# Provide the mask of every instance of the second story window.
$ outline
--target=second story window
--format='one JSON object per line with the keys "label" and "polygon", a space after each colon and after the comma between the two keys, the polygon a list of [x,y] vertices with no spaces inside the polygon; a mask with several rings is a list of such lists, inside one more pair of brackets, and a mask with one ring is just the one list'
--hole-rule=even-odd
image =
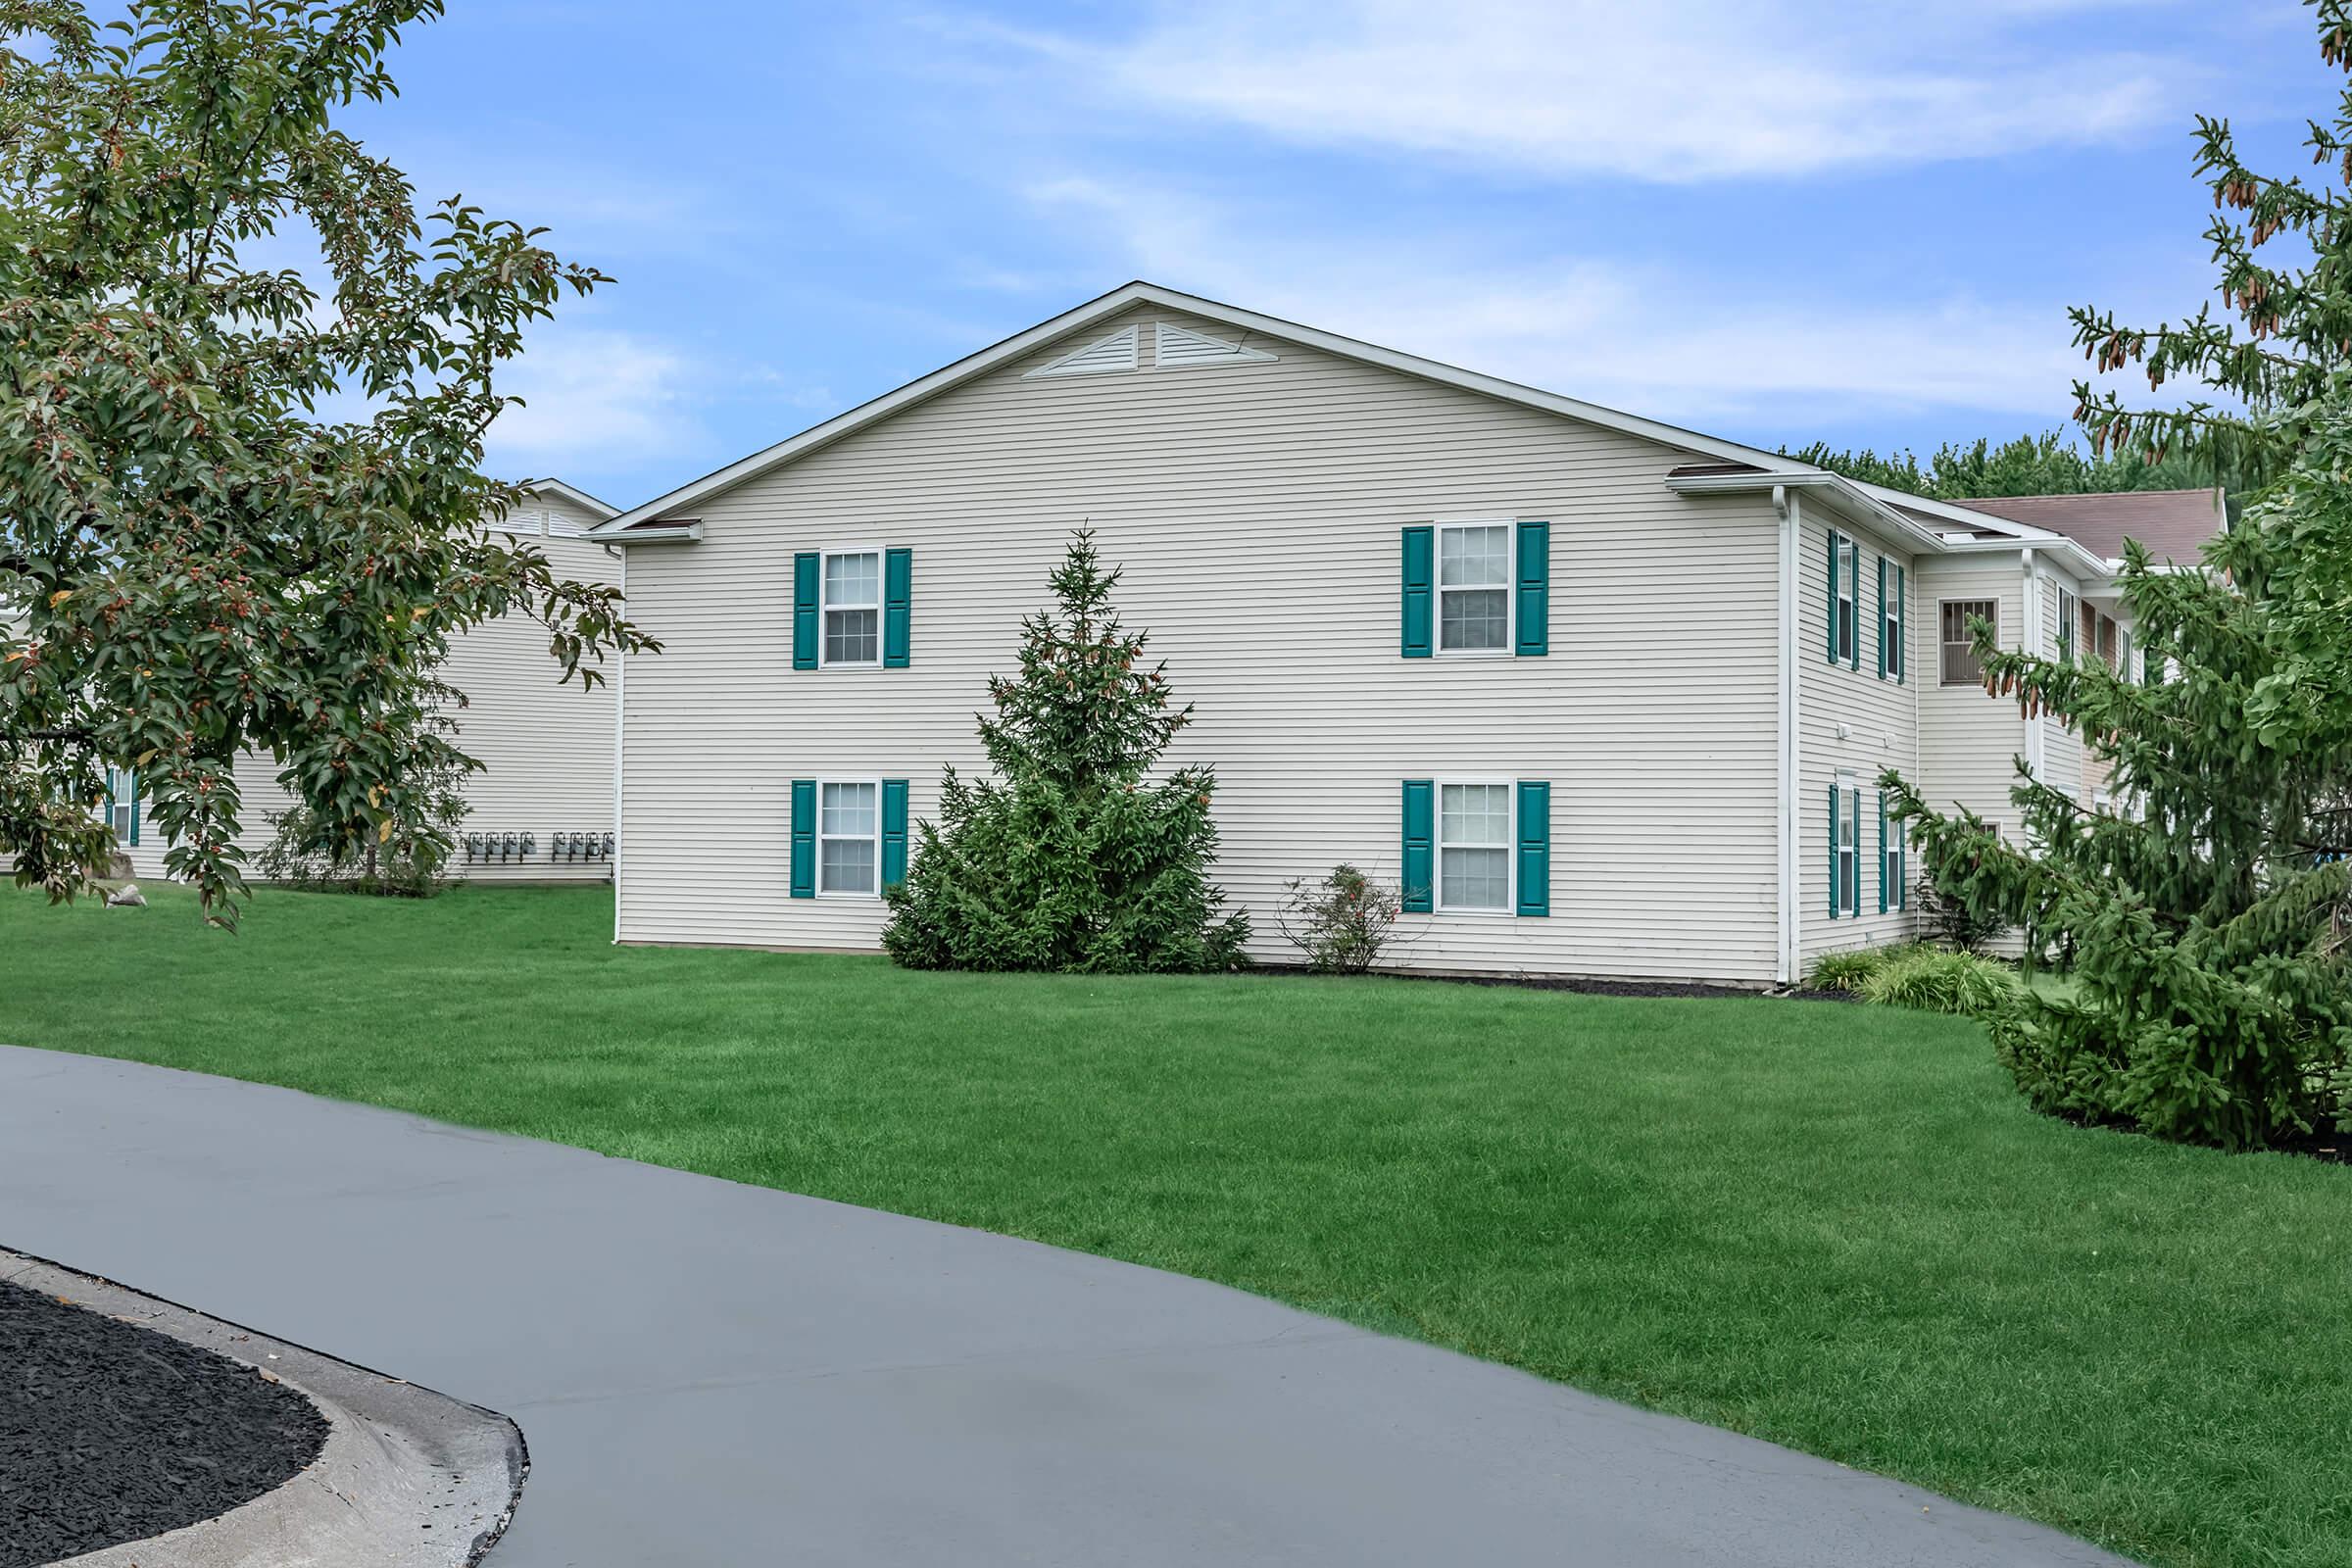
{"label": "second story window", "polygon": [[823,662],[826,665],[880,663],[881,576],[879,552],[826,554],[823,563]]}
{"label": "second story window", "polygon": [[1971,622],[1981,619],[1993,624],[1996,641],[1998,637],[1998,603],[1992,600],[1943,601],[1939,606],[1940,684],[1947,686],[1977,685],[1982,683],[1982,668],[1970,630]]}
{"label": "second story window", "polygon": [[1511,523],[1476,523],[1440,525],[1439,619],[1441,652],[1510,653]]}
{"label": "second story window", "polygon": [[2078,620],[2080,612],[2078,597],[2069,589],[2059,586],[2055,588],[2056,608],[2056,660],[2061,662],[2072,662],[2076,653]]}
{"label": "second story window", "polygon": [[1828,652],[1829,662],[1859,668],[1859,553],[1857,541],[1834,530],[1829,533],[1828,586],[1830,618]]}

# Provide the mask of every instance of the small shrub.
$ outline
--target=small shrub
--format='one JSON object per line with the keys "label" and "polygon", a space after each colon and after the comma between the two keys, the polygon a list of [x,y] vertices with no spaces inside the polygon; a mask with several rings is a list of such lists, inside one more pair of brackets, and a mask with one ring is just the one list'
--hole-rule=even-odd
{"label": "small shrub", "polygon": [[1886,964],[1886,955],[1883,950],[1863,949],[1823,955],[1816,960],[1806,978],[1807,987],[1816,991],[1858,992]]}
{"label": "small shrub", "polygon": [[1962,896],[1939,889],[1932,878],[1923,877],[1915,889],[1915,903],[1936,932],[1936,938],[1950,949],[1963,954],[1980,954],[2009,929],[2008,923],[1996,913],[1978,911]]}
{"label": "small shrub", "polygon": [[1402,908],[1398,891],[1373,880],[1351,864],[1342,863],[1320,880],[1295,879],[1287,884],[1287,899],[1276,920],[1281,933],[1303,953],[1310,968],[1322,973],[1361,973],[1370,971],[1390,938]]}
{"label": "small shrub", "polygon": [[1979,1017],[1991,1016],[2019,993],[2018,981],[2007,965],[1975,954],[1919,949],[1886,961],[1860,985],[1861,993],[1870,1003]]}

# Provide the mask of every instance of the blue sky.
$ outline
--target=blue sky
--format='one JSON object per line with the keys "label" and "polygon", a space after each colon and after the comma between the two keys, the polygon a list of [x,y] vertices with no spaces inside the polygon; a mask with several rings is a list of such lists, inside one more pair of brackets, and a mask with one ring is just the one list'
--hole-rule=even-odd
{"label": "blue sky", "polygon": [[2297,0],[1376,0],[792,5],[724,0],[451,0],[451,17],[414,31],[393,60],[403,98],[352,111],[349,126],[411,172],[424,198],[461,191],[496,215],[551,226],[555,248],[617,278],[536,332],[510,384],[531,401],[493,431],[492,464],[508,474],[556,472],[622,506],[639,502],[1137,275],[1751,443],[1913,445],[2057,425],[2070,408],[2066,305],[2093,301],[2148,319],[2195,308],[2207,286],[2208,200],[2189,175],[2192,114],[2227,114],[2278,168],[2301,170],[2302,118],[2330,111],[2336,89]]}

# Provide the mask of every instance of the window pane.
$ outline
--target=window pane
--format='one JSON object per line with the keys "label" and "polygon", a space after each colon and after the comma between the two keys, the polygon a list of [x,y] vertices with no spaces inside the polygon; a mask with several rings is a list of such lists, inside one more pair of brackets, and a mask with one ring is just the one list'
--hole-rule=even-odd
{"label": "window pane", "polygon": [[821,890],[831,892],[871,893],[875,891],[876,847],[872,839],[824,840],[822,848]]}
{"label": "window pane", "polygon": [[1509,786],[1500,785],[1447,785],[1442,787],[1442,842],[1448,845],[1508,846],[1510,822]]}
{"label": "window pane", "polygon": [[822,787],[821,833],[825,835],[858,836],[871,837],[874,833],[875,803],[874,798],[876,786],[870,783],[825,783]]}
{"label": "window pane", "polygon": [[1502,849],[1448,849],[1443,851],[1441,902],[1446,907],[1501,909],[1508,906],[1509,851]]}
{"label": "window pane", "polygon": [[824,661],[829,663],[878,662],[878,610],[867,609],[847,611],[828,610],[825,614],[825,638]]}
{"label": "window pane", "polygon": [[1503,585],[1509,583],[1509,527],[1505,525],[1443,528],[1440,582],[1442,586],[1465,586]]}
{"label": "window pane", "polygon": [[1507,592],[1503,590],[1443,590],[1442,594],[1441,649],[1501,649],[1507,646]]}
{"label": "window pane", "polygon": [[877,554],[828,556],[825,561],[825,603],[829,606],[870,606],[878,604],[879,562]]}
{"label": "window pane", "polygon": [[1977,619],[1995,622],[1997,608],[1993,601],[1945,602],[1939,609],[1940,660],[1940,681],[1947,685],[1978,685],[1982,678],[1981,663],[1974,650],[1969,628],[1971,621]]}

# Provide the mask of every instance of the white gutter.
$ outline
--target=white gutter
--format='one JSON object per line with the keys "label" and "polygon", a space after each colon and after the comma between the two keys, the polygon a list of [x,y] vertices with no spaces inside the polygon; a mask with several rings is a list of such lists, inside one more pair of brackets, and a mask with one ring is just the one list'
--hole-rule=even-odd
{"label": "white gutter", "polygon": [[610,546],[626,546],[697,542],[703,535],[703,523],[698,519],[673,525],[658,526],[639,526],[615,533],[593,532],[588,536],[596,542]]}
{"label": "white gutter", "polygon": [[1779,819],[1778,829],[1779,876],[1776,977],[1782,985],[1794,984],[1802,966],[1798,910],[1800,881],[1798,845],[1800,771],[1798,621],[1801,526],[1799,496],[1787,485],[1774,485],[1770,497],[1780,520],[1779,726],[1780,740],[1778,764]]}

